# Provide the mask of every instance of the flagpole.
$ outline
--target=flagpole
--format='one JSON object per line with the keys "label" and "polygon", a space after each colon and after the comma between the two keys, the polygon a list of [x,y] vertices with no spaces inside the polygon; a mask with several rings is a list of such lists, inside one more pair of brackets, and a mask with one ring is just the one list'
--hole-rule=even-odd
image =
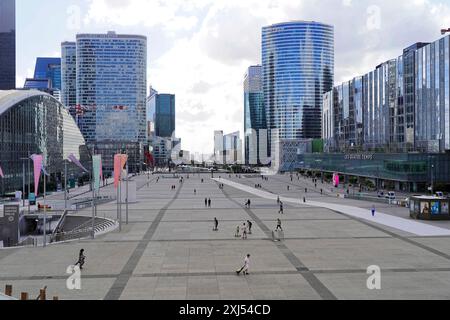
{"label": "flagpole", "polygon": [[92,164],[91,179],[92,197],[92,239],[95,239],[95,197],[94,178],[94,159],[95,147],[93,147],[92,156]]}

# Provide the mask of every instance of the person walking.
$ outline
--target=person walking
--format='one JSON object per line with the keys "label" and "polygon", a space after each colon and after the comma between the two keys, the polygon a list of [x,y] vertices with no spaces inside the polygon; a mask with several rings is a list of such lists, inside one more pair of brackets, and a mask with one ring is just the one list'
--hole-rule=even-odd
{"label": "person walking", "polygon": [[80,266],[80,270],[82,270],[85,263],[86,256],[84,254],[84,249],[81,249],[79,253],[79,257],[77,262],[76,262],[75,266],[79,265]]}
{"label": "person walking", "polygon": [[209,197],[208,203],[208,207],[211,208],[211,200]]}
{"label": "person walking", "polygon": [[205,209],[208,205],[208,200],[209,199],[205,198]]}
{"label": "person walking", "polygon": [[219,222],[218,222],[217,218],[214,218],[214,227],[213,231],[218,231],[218,226]]}
{"label": "person walking", "polygon": [[280,230],[283,231],[282,224],[281,220],[279,219],[277,219],[277,224],[276,231]]}
{"label": "person walking", "polygon": [[244,264],[242,268],[241,269],[236,271],[237,275],[240,275],[242,271],[244,275],[248,275],[249,273],[249,269],[250,257],[252,257],[248,253],[244,260]]}
{"label": "person walking", "polygon": [[248,234],[252,234],[252,222],[248,220],[247,222],[248,226],[248,231],[249,229]]}
{"label": "person walking", "polygon": [[242,239],[245,240],[247,239],[247,227],[246,223],[243,223],[242,228]]}
{"label": "person walking", "polygon": [[371,213],[372,211],[372,217],[374,217],[376,212],[376,209],[374,204],[372,207]]}
{"label": "person walking", "polygon": [[284,203],[280,202],[280,207],[279,214],[284,214],[284,209],[283,204]]}
{"label": "person walking", "polygon": [[251,201],[252,200],[248,199],[247,203],[248,205],[249,210],[251,207]]}
{"label": "person walking", "polygon": [[277,199],[277,203],[279,206],[280,202],[280,197],[278,195]]}

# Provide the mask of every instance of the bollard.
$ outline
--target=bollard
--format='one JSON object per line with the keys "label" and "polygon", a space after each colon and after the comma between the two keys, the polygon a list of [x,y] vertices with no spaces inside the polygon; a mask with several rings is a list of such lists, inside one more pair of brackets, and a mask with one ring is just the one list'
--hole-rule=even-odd
{"label": "bollard", "polygon": [[27,294],[29,293],[23,292],[21,294],[21,300],[28,300],[29,295]]}
{"label": "bollard", "polygon": [[12,285],[6,285],[5,288],[5,295],[8,296],[12,296],[12,293],[13,289]]}

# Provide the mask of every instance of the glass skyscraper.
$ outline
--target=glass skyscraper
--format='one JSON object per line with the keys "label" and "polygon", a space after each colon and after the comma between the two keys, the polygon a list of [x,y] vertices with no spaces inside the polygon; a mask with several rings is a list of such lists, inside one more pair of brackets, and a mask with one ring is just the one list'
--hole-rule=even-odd
{"label": "glass skyscraper", "polygon": [[[147,37],[135,35],[118,35],[113,31],[106,34],[78,34],[76,41],[76,105],[77,123],[90,148],[95,148],[96,153],[102,154],[105,172],[113,172],[113,155],[118,152],[127,152],[129,156],[130,170],[137,171],[143,161],[144,151],[143,147],[147,140],[146,115],[146,82],[147,60]],[[62,77],[63,101],[69,108],[73,102],[72,97],[74,81],[73,76],[73,45],[69,43],[62,43],[63,71]]]}
{"label": "glass skyscraper", "polygon": [[15,18],[15,0],[1,0],[0,3],[0,90],[8,90],[16,88],[16,35],[15,31],[16,27]]}
{"label": "glass skyscraper", "polygon": [[263,87],[268,129],[278,129],[279,138],[296,140],[321,138],[321,125],[322,95],[333,88],[334,68],[334,27],[323,23],[303,21],[294,21],[264,27],[262,31],[262,59]]}
{"label": "glass skyscraper", "polygon": [[[378,65],[374,70],[364,75],[353,80],[338,86],[323,96],[323,108],[324,128],[323,137],[325,141],[326,151],[338,152],[361,151],[442,153],[450,150],[450,35],[431,43],[418,43],[406,48],[401,56]],[[357,114],[350,112],[356,106]]]}
{"label": "glass skyscraper", "polygon": [[264,105],[264,94],[262,84],[262,66],[250,66],[245,74],[244,85],[244,121],[245,143],[245,164],[250,165],[260,165],[261,163],[260,155],[267,158],[267,131],[262,130],[267,128],[266,113]]}
{"label": "glass skyscraper", "polygon": [[154,94],[155,103],[154,118],[155,132],[155,136],[165,138],[170,138],[174,135],[176,127],[175,118],[175,95],[169,94]]}
{"label": "glass skyscraper", "polygon": [[24,86],[25,89],[37,89],[48,93],[59,99],[61,90],[61,58],[57,58],[39,57],[36,61],[34,76],[32,79],[26,79]]}
{"label": "glass skyscraper", "polygon": [[61,45],[61,101],[63,105],[67,108],[74,119],[76,119],[76,77],[76,42],[63,42]]}

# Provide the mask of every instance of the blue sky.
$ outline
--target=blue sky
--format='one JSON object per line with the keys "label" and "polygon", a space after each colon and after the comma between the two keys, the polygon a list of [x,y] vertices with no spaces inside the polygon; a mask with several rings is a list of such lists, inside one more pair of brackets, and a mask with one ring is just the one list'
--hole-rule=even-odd
{"label": "blue sky", "polygon": [[183,149],[208,153],[213,152],[213,130],[223,130],[228,133],[243,129],[243,95],[242,82],[245,71],[248,66],[260,63],[260,30],[264,25],[291,20],[315,20],[335,25],[336,64],[335,77],[337,83],[369,71],[378,64],[401,54],[403,48],[415,42],[424,41],[433,41],[440,38],[440,28],[450,27],[450,0],[237,0],[25,0],[17,0],[17,66],[18,86],[22,87],[25,77],[32,76],[36,56],[59,56],[60,42],[74,40],[77,33],[104,33],[111,30],[121,33],[130,33],[148,36],[148,85],[152,84],[159,92],[177,94],[177,135],[183,139]]}

